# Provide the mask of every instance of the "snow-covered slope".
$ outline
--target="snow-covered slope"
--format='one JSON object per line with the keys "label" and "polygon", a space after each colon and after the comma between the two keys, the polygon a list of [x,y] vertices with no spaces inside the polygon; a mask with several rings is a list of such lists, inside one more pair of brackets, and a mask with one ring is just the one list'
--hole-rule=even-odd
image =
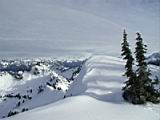
{"label": "snow-covered slope", "polygon": [[75,60],[70,61],[62,60],[64,61],[50,60],[2,60],[4,61],[0,61],[0,118],[8,117],[16,113],[24,112],[24,111],[28,110],[57,101],[58,100],[64,98],[66,92],[71,84],[77,76],[81,68],[83,61]]}
{"label": "snow-covered slope", "polygon": [[155,65],[160,66],[160,52],[156,52],[158,53],[153,53],[153,54],[147,57],[147,60],[148,64],[152,64]]}
{"label": "snow-covered slope", "polygon": [[[40,61],[5,60],[0,63],[0,118],[9,116],[29,110],[29,111],[9,118],[4,118],[14,120],[37,119],[54,119],[67,120],[78,119],[91,120],[96,119],[105,120],[107,119],[112,120],[152,120],[159,120],[160,118],[159,111],[160,105],[155,105],[149,104],[140,106],[136,106],[126,103],[121,96],[121,89],[125,80],[122,74],[124,70],[124,62],[119,58],[114,58],[120,55],[120,44],[121,42],[123,29],[126,28],[128,33],[128,39],[133,48],[134,46],[134,42],[135,32],[140,31],[142,34],[144,39],[148,46],[149,52],[159,51],[160,16],[159,18],[160,10],[160,0],[0,0],[0,60],[4,57],[57,57],[70,57],[83,57],[95,55],[89,59],[81,69],[82,62],[67,61],[59,61],[55,63],[49,60],[45,61]],[[158,66],[150,66],[153,76],[157,75],[160,78],[159,72],[160,70]],[[55,103],[51,103],[61,99],[65,99]],[[50,105],[40,107],[40,106],[48,104]],[[111,55],[111,57],[105,55]]]}
{"label": "snow-covered slope", "polygon": [[[129,35],[130,40],[133,44],[135,33],[137,30],[141,31],[149,47],[149,51],[157,51],[159,46],[159,11],[157,10],[159,7],[159,0],[153,0],[156,2],[151,2],[147,0],[138,2],[138,0],[135,1],[129,0],[64,0],[8,0],[0,0],[0,57],[13,56],[54,56],[58,57],[63,56],[80,56],[87,55],[91,53],[103,53],[115,55],[119,55],[121,38],[123,28],[127,28]],[[154,9],[150,11],[149,8]]]}
{"label": "snow-covered slope", "polygon": [[149,107],[139,106],[135,106],[127,104],[116,104],[100,101],[97,100],[87,96],[76,96],[78,97],[73,97],[69,98],[59,101],[56,103],[52,104],[29,111],[10,118],[4,119],[2,120],[29,120],[27,119],[34,120],[54,120],[52,119],[61,120],[107,120],[105,119],[114,120],[157,120],[160,118],[159,117],[158,113],[157,113]]}
{"label": "snow-covered slope", "polygon": [[[138,106],[127,103],[122,99],[121,94],[121,89],[125,80],[125,77],[121,77],[124,69],[124,63],[121,59],[108,56],[98,55],[92,57],[84,64],[78,77],[76,77],[66,94],[67,98],[66,98],[55,103],[26,112],[3,120],[27,120],[28,118],[31,120],[37,119],[41,120],[45,119],[50,120],[55,119],[64,120],[75,120],[73,119],[82,120],[91,120],[95,119],[106,120],[106,119],[113,120],[151,120],[160,120],[160,113],[159,115],[160,108],[160,104],[156,105],[149,103],[145,105]],[[153,72],[154,70],[154,75],[158,74],[158,68],[151,66]]]}

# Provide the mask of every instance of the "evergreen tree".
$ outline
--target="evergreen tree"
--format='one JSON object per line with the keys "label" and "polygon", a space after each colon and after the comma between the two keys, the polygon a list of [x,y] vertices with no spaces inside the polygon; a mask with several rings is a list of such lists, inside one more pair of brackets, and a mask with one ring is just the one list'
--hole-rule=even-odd
{"label": "evergreen tree", "polygon": [[135,53],[136,57],[136,60],[138,64],[137,65],[138,69],[136,71],[137,73],[136,88],[137,86],[136,90],[139,103],[145,103],[146,101],[157,102],[159,101],[159,97],[152,83],[152,78],[151,80],[149,76],[151,75],[150,71],[147,66],[147,64],[145,60],[145,55],[144,55],[147,51],[146,46],[147,48],[147,46],[143,44],[143,39],[141,38],[141,34],[139,33],[137,33]]}
{"label": "evergreen tree", "polygon": [[122,45],[122,51],[121,55],[122,55],[124,60],[126,60],[126,66],[125,64],[126,71],[124,75],[127,77],[130,77],[133,73],[132,67],[133,65],[134,58],[132,57],[132,53],[129,47],[129,44],[127,40],[127,34],[125,30],[124,29],[123,37],[123,41],[121,45]]}
{"label": "evergreen tree", "polygon": [[143,44],[143,40],[140,33],[137,33],[136,43],[135,52],[136,60],[137,64],[137,68],[136,72],[134,72],[132,66],[133,66],[133,62],[134,60],[132,56],[132,53],[129,47],[129,43],[127,41],[127,35],[125,29],[123,35],[122,50],[122,55],[124,60],[126,60],[125,70],[126,68],[126,70],[124,74],[128,79],[125,83],[126,84],[125,87],[122,88],[123,92],[123,95],[122,95],[125,100],[134,104],[143,104],[147,102],[145,101],[149,101],[155,103],[159,103],[160,101],[160,91],[154,89],[154,86],[158,84],[157,79],[156,80],[152,80],[150,77],[151,74],[149,69],[145,60],[145,53],[147,52],[146,45]]}
{"label": "evergreen tree", "polygon": [[128,79],[125,83],[126,85],[122,88],[123,92],[123,98],[128,101],[132,102],[133,96],[135,96],[136,92],[135,87],[136,76],[135,72],[134,72],[132,67],[133,65],[134,58],[132,57],[132,53],[129,47],[129,43],[127,41],[127,34],[125,30],[124,29],[123,37],[123,41],[121,45],[122,45],[122,52],[121,56],[122,55],[124,60],[126,60],[126,64],[125,65],[126,72],[124,74]]}

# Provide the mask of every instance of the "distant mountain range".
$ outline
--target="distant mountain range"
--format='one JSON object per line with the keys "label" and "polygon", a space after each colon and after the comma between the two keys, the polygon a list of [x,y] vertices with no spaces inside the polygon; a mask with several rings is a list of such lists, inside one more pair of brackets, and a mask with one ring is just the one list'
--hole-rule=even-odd
{"label": "distant mountain range", "polygon": [[158,53],[154,53],[147,58],[148,64],[152,64],[155,65],[160,66],[160,52],[156,52]]}

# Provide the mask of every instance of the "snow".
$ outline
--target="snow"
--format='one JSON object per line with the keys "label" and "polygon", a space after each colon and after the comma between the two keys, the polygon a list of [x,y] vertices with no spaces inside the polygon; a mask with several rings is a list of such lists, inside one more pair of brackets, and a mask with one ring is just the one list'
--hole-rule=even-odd
{"label": "snow", "polygon": [[147,57],[147,61],[149,65],[150,64],[160,66],[160,52],[155,52],[157,53],[154,53]]}
{"label": "snow", "polygon": [[0,91],[4,89],[9,89],[9,88],[13,83],[13,79],[11,75],[7,73],[6,74],[5,76],[0,76],[0,83],[1,81],[0,87]]}
{"label": "snow", "polygon": [[[0,88],[0,118],[5,117],[7,117],[9,111],[15,112],[21,112],[24,108],[27,109],[31,109],[44,105],[57,101],[60,99],[64,98],[65,94],[69,87],[69,86],[74,79],[78,73],[77,74],[73,74],[73,73],[78,70],[76,69],[82,66],[83,61],[78,60],[70,61],[62,60],[64,61],[49,60],[51,61],[45,60],[27,60],[24,59],[20,60],[14,60],[0,61],[0,83],[1,81]],[[20,78],[15,76],[20,75]],[[71,78],[72,76],[72,80],[70,80]]]}
{"label": "snow", "polygon": [[23,113],[17,116],[14,116],[10,118],[4,119],[5,120],[29,120],[27,119],[33,120],[37,119],[38,120],[51,120],[55,119],[62,120],[83,120],[107,120],[105,119],[114,120],[158,120],[158,114],[147,108],[145,108],[141,106],[135,106],[127,104],[114,104],[101,101],[97,101],[97,100],[87,96],[76,96],[78,97],[73,97],[65,99],[49,105],[32,110],[26,113]]}
{"label": "snow", "polygon": [[[101,100],[108,101],[116,102],[121,102],[122,100],[121,93],[121,89],[123,85],[123,83],[125,79],[122,75],[124,71],[124,63],[121,59],[113,57],[99,55],[90,58],[86,63],[83,69],[82,68],[82,73],[79,74],[80,80],[77,76],[77,79],[73,83],[67,92],[68,96],[72,94],[72,95],[76,95],[79,93],[81,93],[86,94]],[[78,88],[79,90],[76,89]]]}
{"label": "snow", "polygon": [[[122,35],[123,29],[126,28],[128,35],[128,39],[131,45],[131,49],[134,49],[135,39],[135,33],[139,30],[148,46],[148,54],[159,50],[160,20],[159,14],[160,8],[160,0],[73,0],[0,0],[0,59],[7,59],[0,63],[0,119],[7,116],[10,111],[16,111],[20,114],[3,119],[5,120],[51,120],[55,119],[60,120],[132,120],[160,120],[160,104],[155,105],[151,103],[144,105],[132,105],[123,100],[121,90],[126,79],[122,74],[124,73],[124,61],[119,58],[120,54]],[[159,66],[149,65],[153,79],[157,75],[160,79],[160,70]],[[155,54],[151,56],[150,60],[155,62],[156,56]],[[55,62],[55,58],[60,58],[61,60]],[[24,108],[30,110],[22,113]],[[20,94],[21,98],[16,97]],[[36,58],[45,58],[46,60]],[[76,61],[77,58],[82,60]],[[21,59],[23,58],[30,58],[28,59]],[[7,60],[12,58],[12,60]]]}
{"label": "snow", "polygon": [[[6,116],[10,110],[16,110],[21,111],[21,109],[25,108],[25,107],[30,109],[43,105],[56,101],[64,97],[64,93],[65,92],[61,91],[52,90],[46,87],[42,88],[45,90],[41,93],[37,94],[38,86],[42,85],[44,86],[47,80],[49,80],[50,77],[48,76],[43,76],[45,77],[40,77],[36,79],[32,78],[32,80],[27,81],[20,80],[22,81],[16,81],[16,83],[14,79],[13,83],[14,81],[15,83],[16,84],[9,86],[9,89],[3,89],[0,93],[2,94],[0,95],[12,94],[13,92],[13,95],[20,94],[22,96],[27,95],[25,96],[30,95],[28,96],[33,98],[30,100],[29,100],[25,98],[18,99],[14,98],[8,99],[5,101],[0,100],[0,116]],[[19,101],[21,103],[20,107],[16,105]],[[26,92],[29,90],[30,90],[31,88],[33,92],[31,93]]]}
{"label": "snow", "polygon": [[[124,71],[124,62],[119,58],[101,55],[95,55],[88,59],[86,63],[83,66],[79,75],[74,80],[66,94],[65,94],[67,98],[60,100],[54,103],[48,100],[54,99],[49,95],[45,92],[41,95],[43,96],[43,100],[52,103],[45,106],[39,107],[30,111],[16,115],[12,117],[6,118],[3,120],[28,120],[26,119],[35,120],[35,119],[42,120],[44,119],[49,120],[55,119],[62,120],[75,120],[73,119],[82,120],[103,120],[107,119],[112,120],[151,120],[160,120],[160,104],[156,105],[149,103],[145,105],[136,105],[130,104],[126,102],[122,99],[121,93],[122,93],[121,89],[126,78],[122,75]],[[41,102],[39,101],[39,97],[42,99],[40,96],[34,99],[36,100],[31,104],[31,106],[37,102]],[[153,67],[152,70],[159,70]]]}

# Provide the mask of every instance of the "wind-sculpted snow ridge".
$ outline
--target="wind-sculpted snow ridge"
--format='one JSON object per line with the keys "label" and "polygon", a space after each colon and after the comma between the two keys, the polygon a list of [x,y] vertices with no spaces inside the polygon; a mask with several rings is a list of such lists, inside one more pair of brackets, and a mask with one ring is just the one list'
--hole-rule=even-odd
{"label": "wind-sculpted snow ridge", "polygon": [[[121,89],[126,78],[122,75],[124,71],[124,61],[119,58],[101,55],[96,55],[87,60],[83,65],[79,74],[74,80],[66,93],[66,98],[55,103],[50,104],[42,107],[37,108],[27,112],[11,117],[4,119],[7,120],[29,120],[27,119],[34,120],[36,119],[41,120],[52,120],[54,119],[61,120],[108,120],[159,120],[160,116],[159,112],[160,104],[156,105],[149,103],[146,105],[134,105],[127,103],[122,99],[121,94]],[[151,71],[155,74],[151,74],[154,75],[158,74],[158,68],[153,65]]]}
{"label": "wind-sculpted snow ridge", "polygon": [[81,70],[80,74],[73,83],[69,89],[67,93],[68,96],[71,95],[85,94],[104,101],[117,102],[122,102],[123,100],[121,96],[121,89],[123,85],[125,79],[126,78],[121,75],[124,73],[124,63],[121,59],[113,57],[105,56],[95,56],[88,60]]}
{"label": "wind-sculpted snow ridge", "polygon": [[84,60],[51,60],[40,60],[42,59],[32,60],[29,59],[25,60],[4,60],[0,61],[0,118],[9,117],[18,113],[30,110],[31,109],[56,101],[65,97],[65,94],[71,84],[80,72],[82,64],[83,64]]}

